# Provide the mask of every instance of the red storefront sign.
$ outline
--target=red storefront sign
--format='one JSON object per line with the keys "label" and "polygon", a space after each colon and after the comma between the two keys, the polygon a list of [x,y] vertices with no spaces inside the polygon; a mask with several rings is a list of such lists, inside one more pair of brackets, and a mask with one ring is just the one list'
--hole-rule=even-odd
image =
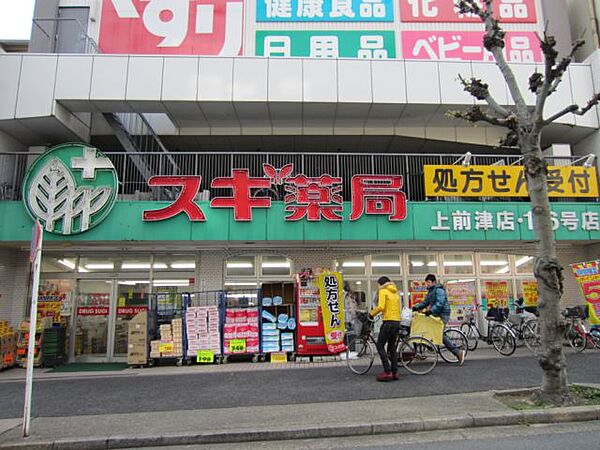
{"label": "red storefront sign", "polygon": [[109,313],[109,308],[107,307],[78,307],[77,310],[77,314],[80,316],[107,316]]}
{"label": "red storefront sign", "polygon": [[[268,164],[263,164],[264,177],[251,177],[248,169],[232,169],[232,177],[219,177],[212,180],[211,187],[231,189],[231,196],[214,197],[210,203],[210,208],[232,208],[234,221],[252,221],[252,211],[256,208],[271,208],[271,198],[263,193],[275,186],[284,185],[286,221],[298,221],[304,219],[311,221],[319,221],[323,219],[330,221],[342,221],[343,199],[341,194],[343,179],[324,174],[319,177],[309,177],[303,174],[291,176],[294,168],[293,164],[287,164],[279,170]],[[403,177],[399,175],[379,175],[361,174],[352,176],[351,189],[351,208],[350,221],[358,220],[363,214],[374,215],[387,215],[389,221],[400,221],[406,219],[406,197],[402,191]],[[173,203],[162,209],[143,212],[143,221],[157,221],[169,219],[183,212],[193,221],[206,221],[205,215],[194,201],[200,189],[201,176],[154,176],[147,182],[151,186],[168,186],[183,187]]]}
{"label": "red storefront sign", "polygon": [[132,54],[173,54],[235,56],[242,54],[243,24],[243,9],[244,4],[242,0],[103,0],[102,5],[102,14],[100,26],[99,46],[103,53]]}
{"label": "red storefront sign", "polygon": [[128,306],[124,307],[117,307],[117,315],[119,316],[126,315],[130,315],[132,316],[138,314],[138,313],[147,311],[148,308],[145,306]]}
{"label": "red storefront sign", "polygon": [[[482,22],[479,17],[469,14],[460,14],[453,0],[400,0],[401,22],[410,22]],[[494,12],[494,16],[499,19],[503,23],[536,23],[537,19],[535,5],[535,0],[495,0],[493,6]],[[480,1],[480,7],[485,8],[483,1]]]}

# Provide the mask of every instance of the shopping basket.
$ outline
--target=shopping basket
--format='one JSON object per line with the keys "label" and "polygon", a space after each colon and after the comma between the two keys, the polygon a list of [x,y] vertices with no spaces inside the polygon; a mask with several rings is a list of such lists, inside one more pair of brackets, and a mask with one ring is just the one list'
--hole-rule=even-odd
{"label": "shopping basket", "polygon": [[430,340],[436,345],[443,346],[443,331],[444,325],[441,319],[419,313],[415,313],[413,317],[411,325],[411,337],[422,337]]}

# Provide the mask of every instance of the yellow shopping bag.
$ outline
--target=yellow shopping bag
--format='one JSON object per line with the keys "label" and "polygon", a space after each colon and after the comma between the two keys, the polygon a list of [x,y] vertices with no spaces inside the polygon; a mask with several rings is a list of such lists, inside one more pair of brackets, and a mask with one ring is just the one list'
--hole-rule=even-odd
{"label": "yellow shopping bag", "polygon": [[428,316],[417,312],[412,319],[411,328],[411,337],[423,337],[428,339],[436,345],[443,346],[443,331],[444,325],[441,319],[436,317]]}

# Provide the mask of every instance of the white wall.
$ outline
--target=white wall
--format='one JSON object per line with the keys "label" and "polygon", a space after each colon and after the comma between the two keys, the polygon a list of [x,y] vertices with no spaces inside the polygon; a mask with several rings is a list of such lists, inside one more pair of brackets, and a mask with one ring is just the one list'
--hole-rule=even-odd
{"label": "white wall", "polygon": [[14,327],[25,318],[26,306],[28,299],[28,286],[30,267],[27,253],[16,250],[0,248],[0,320],[8,320]]}

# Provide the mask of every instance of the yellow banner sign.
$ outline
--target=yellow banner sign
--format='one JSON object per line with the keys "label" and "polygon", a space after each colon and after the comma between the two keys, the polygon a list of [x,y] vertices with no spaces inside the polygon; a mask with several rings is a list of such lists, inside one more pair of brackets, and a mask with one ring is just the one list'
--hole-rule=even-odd
{"label": "yellow banner sign", "polygon": [[[440,197],[444,196],[463,197],[524,197],[528,196],[525,178],[522,166],[470,166],[464,167],[460,165],[424,165],[424,171],[426,196]],[[548,166],[548,192],[550,197],[598,197],[598,182],[596,169],[579,166]]]}
{"label": "yellow banner sign", "polygon": [[328,350],[332,353],[338,353],[345,349],[344,340],[345,330],[344,307],[342,292],[343,283],[341,274],[338,272],[320,273],[318,281],[320,293],[322,316],[325,334],[325,339]]}
{"label": "yellow banner sign", "polygon": [[589,321],[591,325],[600,325],[600,260],[595,260],[571,265],[574,275],[580,286],[584,297],[588,305],[589,317]]}
{"label": "yellow banner sign", "polygon": [[509,291],[508,282],[506,281],[484,281],[484,294],[487,300],[487,304],[488,308],[508,308]]}

